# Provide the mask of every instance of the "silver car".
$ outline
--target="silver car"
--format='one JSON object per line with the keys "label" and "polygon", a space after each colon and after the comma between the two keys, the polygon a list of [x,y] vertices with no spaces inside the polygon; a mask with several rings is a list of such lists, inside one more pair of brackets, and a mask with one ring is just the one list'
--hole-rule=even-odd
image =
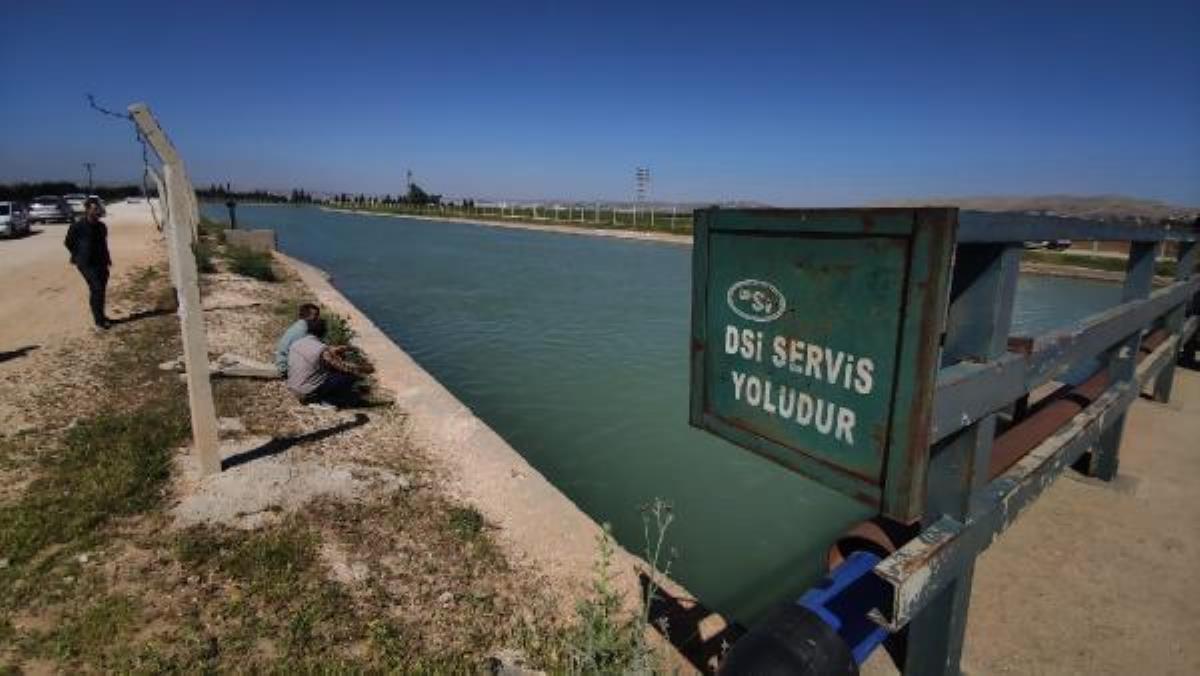
{"label": "silver car", "polygon": [[73,220],[72,210],[62,197],[54,196],[39,196],[32,201],[28,213],[28,221],[33,222],[52,222],[57,221],[69,223]]}
{"label": "silver car", "polygon": [[69,194],[62,196],[70,208],[73,215],[77,217],[82,216],[85,210],[85,202],[88,196],[83,194]]}
{"label": "silver car", "polygon": [[18,202],[0,202],[0,236],[11,238],[30,233],[29,222],[22,204]]}

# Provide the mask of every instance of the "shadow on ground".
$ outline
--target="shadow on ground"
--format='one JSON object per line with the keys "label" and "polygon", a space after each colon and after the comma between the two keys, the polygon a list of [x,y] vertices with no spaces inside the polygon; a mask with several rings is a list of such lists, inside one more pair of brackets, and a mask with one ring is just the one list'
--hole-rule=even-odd
{"label": "shadow on ground", "polygon": [[321,440],[364,425],[370,420],[366,414],[356,413],[353,420],[349,420],[327,428],[310,432],[304,434],[274,439],[261,446],[236,454],[222,460],[222,470],[227,470],[250,462],[282,453],[298,445]]}
{"label": "shadow on ground", "polygon": [[21,358],[26,356],[31,352],[40,348],[40,345],[29,345],[10,351],[0,351],[0,364],[10,360]]}
{"label": "shadow on ground", "polygon": [[[702,622],[716,613],[694,599],[675,597],[659,587],[651,600],[649,611],[650,625],[668,641],[701,673],[713,673],[715,667],[725,652],[746,631],[738,625],[725,625],[710,636],[704,636]],[[651,580],[645,573],[639,573],[639,579],[644,599]]]}
{"label": "shadow on ground", "polygon": [[111,319],[114,326],[135,322],[147,319],[169,315],[175,313],[175,309],[160,308],[156,309],[143,311],[131,314],[125,317]]}

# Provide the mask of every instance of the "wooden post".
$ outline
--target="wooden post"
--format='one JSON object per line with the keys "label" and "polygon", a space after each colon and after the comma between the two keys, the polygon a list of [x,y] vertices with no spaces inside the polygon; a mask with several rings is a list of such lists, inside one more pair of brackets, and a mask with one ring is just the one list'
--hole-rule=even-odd
{"label": "wooden post", "polygon": [[137,103],[128,108],[141,134],[152,147],[164,165],[165,200],[169,214],[165,226],[170,254],[169,258],[176,287],[187,378],[194,451],[202,474],[213,474],[221,471],[215,410],[209,374],[208,358],[196,263],[192,249],[198,223],[198,210],[195,195],[176,151],[145,104]]}

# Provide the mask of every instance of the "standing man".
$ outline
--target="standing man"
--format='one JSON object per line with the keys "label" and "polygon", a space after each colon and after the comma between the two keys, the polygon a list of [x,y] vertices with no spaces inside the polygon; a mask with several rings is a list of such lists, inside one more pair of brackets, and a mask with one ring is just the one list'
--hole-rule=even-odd
{"label": "standing man", "polygon": [[70,254],[70,262],[78,268],[89,289],[89,299],[93,320],[97,328],[109,329],[113,322],[104,315],[105,298],[111,260],[107,242],[107,227],[100,219],[103,210],[97,198],[90,197],[85,200],[85,210],[84,217],[69,227],[64,243]]}

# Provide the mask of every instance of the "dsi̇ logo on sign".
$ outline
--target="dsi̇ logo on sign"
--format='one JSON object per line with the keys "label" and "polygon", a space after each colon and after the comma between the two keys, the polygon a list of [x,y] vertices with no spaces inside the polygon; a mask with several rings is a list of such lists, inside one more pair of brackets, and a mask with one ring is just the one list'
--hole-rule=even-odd
{"label": "dsi\u0307 logo on sign", "polygon": [[730,286],[727,295],[727,302],[732,311],[743,319],[758,322],[770,322],[780,317],[786,309],[786,300],[782,293],[772,284],[761,280],[745,279]]}

